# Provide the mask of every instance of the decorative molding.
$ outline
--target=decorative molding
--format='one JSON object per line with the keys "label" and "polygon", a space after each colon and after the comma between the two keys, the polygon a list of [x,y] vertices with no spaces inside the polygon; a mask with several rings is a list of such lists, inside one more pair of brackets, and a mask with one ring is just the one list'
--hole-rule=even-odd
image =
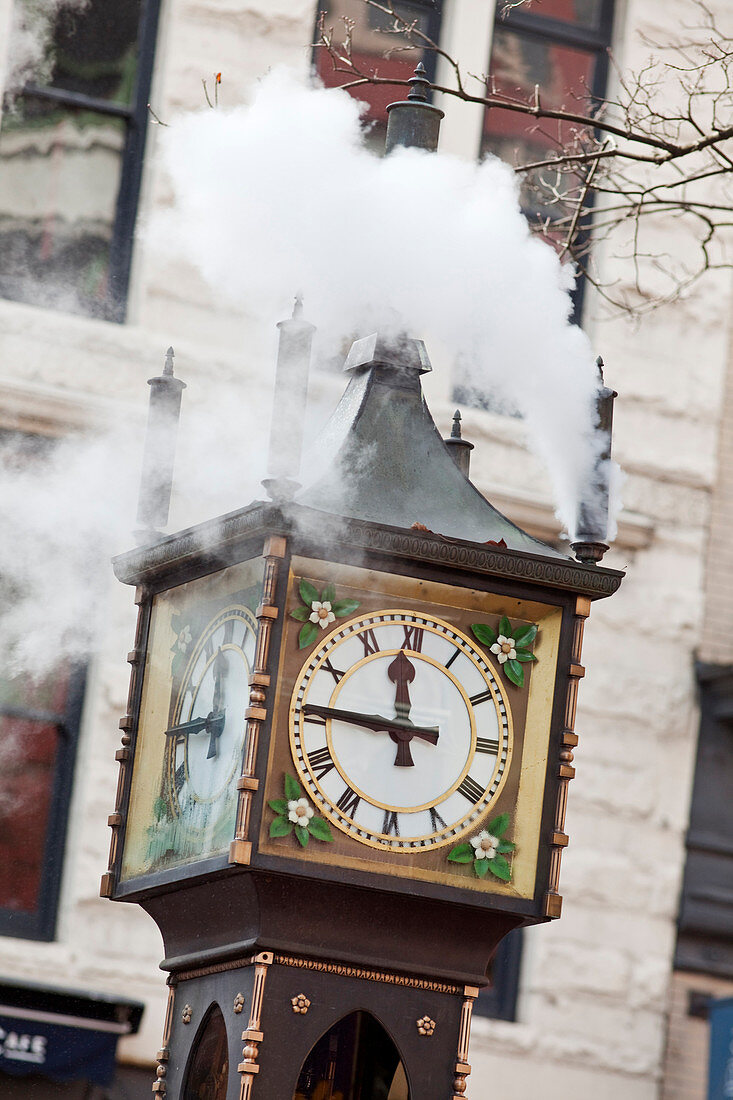
{"label": "decorative molding", "polygon": [[453,1084],[453,1100],[464,1100],[467,1086],[466,1079],[471,1074],[471,1066],[468,1060],[472,1015],[474,1002],[478,994],[478,988],[470,986],[464,986],[464,1001],[462,1007],[455,1070],[456,1075]]}
{"label": "decorative molding", "polygon": [[338,541],[343,545],[427,563],[436,564],[587,594],[593,598],[609,597],[620,585],[624,573],[600,567],[580,564],[549,549],[547,557],[509,549],[499,550],[482,544],[465,542],[430,533],[377,525],[359,520],[333,516],[294,504],[281,508],[257,501],[245,509],[162,539],[156,543],[116,557],[113,562],[116,576],[126,584],[152,580],[159,570],[211,553],[214,546],[219,559],[223,559],[226,547],[258,532],[270,533],[270,547],[292,530],[307,542],[323,542],[325,532],[333,534],[333,523],[337,524]]}
{"label": "decorative molding", "polygon": [[454,566],[473,571],[587,594],[596,598],[610,596],[617,590],[623,578],[622,572],[593,566],[584,566],[569,559],[540,557],[513,550],[493,550],[479,545],[444,539],[427,534],[375,528],[367,524],[350,521],[345,541],[356,543],[365,549],[380,551],[395,556]]}
{"label": "decorative molding", "polygon": [[233,958],[225,962],[215,963],[197,968],[184,971],[177,972],[175,976],[177,981],[182,981],[209,976],[215,974],[222,973],[252,965],[255,961],[256,956],[250,955]]}
{"label": "decorative molding", "polygon": [[295,1014],[306,1014],[312,1002],[302,993],[293,997],[291,1000],[292,1009]]}
{"label": "decorative molding", "polygon": [[120,854],[120,830],[124,824],[124,803],[128,784],[131,755],[132,733],[135,727],[135,717],[142,688],[143,666],[140,656],[144,651],[150,612],[150,595],[147,587],[139,586],[134,594],[138,610],[134,647],[127,656],[131,666],[126,713],[119,723],[119,727],[122,731],[121,748],[116,751],[115,758],[120,765],[119,769],[114,812],[107,818],[111,833],[107,872],[102,876],[100,887],[100,897],[112,898],[116,885],[116,869]]}
{"label": "decorative molding", "polygon": [[181,1017],[184,1025],[190,1024],[192,1018],[193,1012],[191,1004],[186,1004],[182,1011]]}
{"label": "decorative molding", "polygon": [[290,955],[275,953],[274,960],[276,964],[312,971],[335,974],[342,977],[354,978],[448,994],[459,994],[463,992],[463,987],[455,984],[415,978],[391,972],[365,968]]}
{"label": "decorative molding", "polygon": [[229,862],[236,864],[250,864],[252,846],[248,839],[252,799],[259,785],[254,775],[261,724],[267,719],[267,692],[271,680],[267,671],[272,630],[278,614],[275,598],[278,576],[287,547],[285,538],[271,537],[267,539],[262,599],[257,611],[258,629],[253,670],[250,681],[249,706],[246,711],[246,726],[245,750],[242,772],[237,782],[238,798],[235,832],[229,851]]}
{"label": "decorative molding", "polygon": [[419,1033],[422,1036],[431,1037],[434,1033],[436,1026],[436,1022],[426,1015],[416,1021],[416,1025]]}
{"label": "decorative molding", "polygon": [[565,828],[569,781],[575,777],[575,769],[572,765],[574,757],[573,750],[578,745],[578,736],[574,731],[579,680],[586,674],[581,662],[584,627],[591,610],[591,600],[580,596],[576,602],[568,685],[565,704],[564,725],[558,771],[559,782],[552,839],[548,888],[544,900],[544,916],[553,919],[560,918],[562,909],[562,898],[559,892],[559,882],[562,854],[569,841]]}
{"label": "decorative molding", "polygon": [[239,1100],[250,1100],[255,1075],[260,1071],[257,1062],[259,1046],[265,1036],[261,1030],[261,1016],[265,984],[269,967],[274,959],[271,952],[263,952],[255,956],[255,974],[252,995],[250,1016],[248,1026],[242,1033],[243,1046],[243,1060],[238,1066],[238,1070],[241,1075],[240,1092]]}
{"label": "decorative molding", "polygon": [[233,1006],[233,1010],[235,1014],[240,1014],[243,1010],[244,1005],[245,1001],[244,995],[239,991],[234,998]]}
{"label": "decorative molding", "polygon": [[161,1047],[157,1054],[156,1079],[151,1090],[161,1098],[165,1097],[167,1090],[166,1078],[167,1074],[167,1065],[170,1054],[170,1038],[172,1028],[176,981],[169,976],[168,983],[168,994]]}

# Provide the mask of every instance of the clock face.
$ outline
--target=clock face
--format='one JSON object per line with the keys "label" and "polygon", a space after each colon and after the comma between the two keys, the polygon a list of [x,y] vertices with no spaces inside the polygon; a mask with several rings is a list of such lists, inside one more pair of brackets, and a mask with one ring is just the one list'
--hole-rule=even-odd
{"label": "clock face", "polygon": [[333,824],[360,843],[398,853],[413,853],[454,843],[483,817],[500,791],[510,763],[512,743],[511,718],[502,687],[490,664],[465,633],[440,618],[399,609],[386,609],[355,618],[331,632],[313,652],[297,678],[290,707],[291,757],[308,795]]}
{"label": "clock face", "polygon": [[226,852],[234,833],[238,794],[237,781],[241,772],[245,740],[250,675],[253,668],[257,634],[256,610],[261,600],[263,561],[259,557],[158,594],[153,602],[138,727],[134,749],[133,774],[124,842],[122,880],[163,870]]}
{"label": "clock face", "polygon": [[243,718],[249,696],[249,676],[252,669],[256,640],[256,621],[250,609],[244,606],[234,605],[221,610],[205,627],[194,648],[182,679],[173,713],[173,725],[166,731],[167,753],[165,797],[173,815],[189,815],[189,824],[194,826],[198,818],[205,820],[208,807],[217,802],[239,774],[244,727]]}

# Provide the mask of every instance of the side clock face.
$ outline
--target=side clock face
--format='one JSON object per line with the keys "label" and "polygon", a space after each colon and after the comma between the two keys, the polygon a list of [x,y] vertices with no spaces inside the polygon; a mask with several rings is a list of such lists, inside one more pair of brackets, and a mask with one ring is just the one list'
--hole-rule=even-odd
{"label": "side clock face", "polygon": [[249,608],[235,605],[220,611],[205,627],[196,643],[183,676],[173,710],[173,722],[165,734],[167,742],[164,797],[173,815],[188,814],[192,825],[204,824],[210,807],[219,801],[226,789],[231,787],[241,765],[245,710],[248,704],[249,682],[256,642],[256,621]]}
{"label": "side clock face", "polygon": [[261,601],[263,559],[254,558],[155,594],[152,605],[124,838],[121,872],[122,881],[167,870],[226,853],[234,833],[238,795],[237,780],[241,773],[246,733],[250,675],[254,665],[257,633],[256,609]]}
{"label": "side clock face", "polygon": [[364,844],[394,852],[414,852],[453,843],[485,814],[501,788],[508,769],[512,740],[511,718],[502,690],[490,666],[467,636],[444,621],[397,609],[374,612],[333,631],[312,655],[296,681],[290,708],[291,752],[299,777],[323,814],[342,831]]}

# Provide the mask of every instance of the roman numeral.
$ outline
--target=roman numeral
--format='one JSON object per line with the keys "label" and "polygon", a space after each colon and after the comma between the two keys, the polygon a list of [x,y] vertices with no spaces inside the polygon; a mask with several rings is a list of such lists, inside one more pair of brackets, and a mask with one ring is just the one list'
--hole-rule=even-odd
{"label": "roman numeral", "polygon": [[423,640],[424,631],[422,627],[403,624],[404,638],[401,649],[408,649],[417,652],[421,652]]}
{"label": "roman numeral", "polygon": [[333,677],[336,683],[339,683],[345,673],[333,666],[329,658],[328,658],[323,662],[322,669],[330,673]]}
{"label": "roman numeral", "polygon": [[327,745],[308,754],[308,762],[314,773],[316,780],[320,780],[334,768],[334,763]]}
{"label": "roman numeral", "polygon": [[380,652],[380,648],[373,630],[371,629],[367,629],[359,634],[358,636],[363,646],[364,646],[365,656]]}
{"label": "roman numeral", "polygon": [[360,801],[360,796],[355,793],[348,785],[336,805],[344,814],[353,818]]}
{"label": "roman numeral", "polygon": [[326,726],[326,718],[324,715],[313,713],[303,714],[304,722],[320,725],[324,727]]}
{"label": "roman numeral", "polygon": [[467,800],[473,804],[477,803],[482,799],[484,792],[484,788],[469,775],[467,775],[458,787],[458,792],[464,796]]}
{"label": "roman numeral", "polygon": [[431,807],[429,810],[431,821],[431,829],[433,832],[437,832],[446,827],[446,823],[436,809]]}
{"label": "roman numeral", "polygon": [[400,836],[398,816],[397,812],[385,812],[382,828],[382,833],[388,835]]}
{"label": "roman numeral", "polygon": [[476,706],[492,698],[492,693],[488,689],[469,698],[472,706]]}
{"label": "roman numeral", "polygon": [[476,746],[476,752],[490,754],[494,755],[498,754],[499,748],[499,743],[498,739],[486,738],[477,737]]}
{"label": "roman numeral", "polygon": [[223,644],[231,644],[233,640],[234,632],[235,620],[230,618],[225,621],[224,626]]}
{"label": "roman numeral", "polygon": [[447,662],[446,662],[444,668],[449,669],[454,662],[461,653],[461,650],[458,648],[456,648],[451,656]]}

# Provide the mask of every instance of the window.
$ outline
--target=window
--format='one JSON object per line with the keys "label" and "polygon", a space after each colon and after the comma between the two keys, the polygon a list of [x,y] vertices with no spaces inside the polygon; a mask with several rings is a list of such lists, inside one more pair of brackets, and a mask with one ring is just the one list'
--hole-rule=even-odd
{"label": "window", "polygon": [[35,684],[24,676],[0,679],[0,934],[47,941],[53,938],[65,836],[65,827],[72,782],[77,733],[83,694],[84,675],[81,669],[63,668]]}
{"label": "window", "polygon": [[733,801],[730,794],[733,787],[733,669],[729,666],[701,665],[698,669],[701,719],[687,843],[687,854],[678,922],[678,936],[675,960],[675,968],[731,979],[733,975]]}
{"label": "window", "polygon": [[0,291],[1,297],[116,321],[124,320],[147,119],[147,108],[160,0],[115,0],[113,19],[105,0],[92,0],[82,11],[60,10],[53,32],[53,70],[47,85],[27,84],[18,99],[4,111],[0,133],[0,252],[3,256]]}
{"label": "window", "polygon": [[[357,69],[386,78],[410,79],[419,60],[424,62],[429,78],[433,80],[435,69],[435,55],[416,49],[396,49],[391,57],[383,57],[392,45],[398,46],[400,42],[388,33],[393,20],[375,8],[365,7],[362,0],[323,0],[317,7],[325,16],[325,26],[334,28],[334,41],[340,43],[343,39],[344,19],[354,20],[352,54]],[[369,142],[376,152],[383,151],[387,120],[387,105],[405,96],[393,86],[364,86],[354,88],[352,93],[357,99],[368,104],[365,120],[370,123]],[[405,0],[395,4],[395,11],[404,19],[415,22],[418,29],[437,42],[439,36],[441,0]],[[348,82],[348,75],[334,71],[333,63],[326,49],[319,47],[314,51],[314,66],[321,80],[328,86],[336,86]]]}
{"label": "window", "polygon": [[[64,662],[41,678],[34,679],[26,673],[10,674],[12,653],[6,654],[0,674],[0,934],[32,939],[51,940],[54,934],[69,805],[85,678],[83,669]],[[54,442],[24,432],[0,432],[1,454],[3,474],[17,464],[25,467],[41,461]],[[0,605],[6,610],[18,597],[7,580],[0,578]]]}
{"label": "window", "polygon": [[[543,0],[530,8],[515,8],[496,22],[489,70],[494,89],[499,95],[531,101],[537,86],[544,106],[585,114],[593,100],[599,100],[605,93],[613,13],[613,0]],[[573,141],[578,127],[567,123],[533,119],[517,112],[487,109],[484,114],[480,155],[491,152],[510,164],[527,164],[542,160]],[[564,213],[553,190],[556,183],[561,194],[573,177],[560,178],[549,167],[535,172],[526,179],[522,195],[523,207],[528,219],[536,224],[549,212],[555,220]],[[581,312],[582,280],[576,298],[576,315]]]}

